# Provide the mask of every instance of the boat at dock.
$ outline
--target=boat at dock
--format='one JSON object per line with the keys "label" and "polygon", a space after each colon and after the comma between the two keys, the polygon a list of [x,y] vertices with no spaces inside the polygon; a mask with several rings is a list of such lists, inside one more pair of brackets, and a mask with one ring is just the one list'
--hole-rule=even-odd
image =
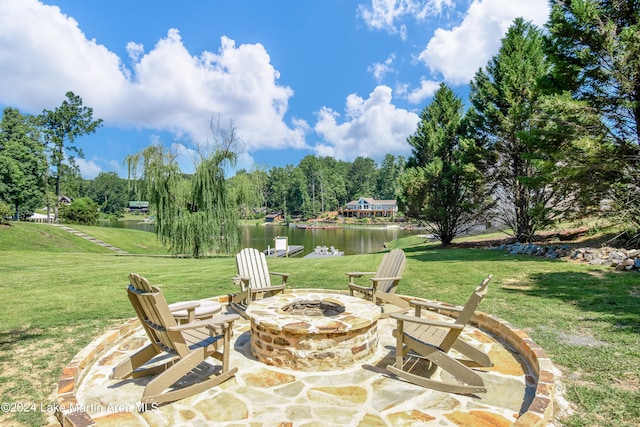
{"label": "boat at dock", "polygon": [[295,226],[296,228],[305,230],[324,229],[336,229],[341,228],[340,226],[336,225],[311,225],[301,224]]}

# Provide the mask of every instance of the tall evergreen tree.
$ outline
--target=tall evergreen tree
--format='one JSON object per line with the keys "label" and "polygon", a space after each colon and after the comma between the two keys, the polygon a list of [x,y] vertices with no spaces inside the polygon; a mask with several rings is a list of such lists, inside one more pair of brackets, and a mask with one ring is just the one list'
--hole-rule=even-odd
{"label": "tall evergreen tree", "polygon": [[383,160],[377,174],[376,189],[376,198],[383,200],[395,200],[399,191],[398,180],[404,171],[405,163],[405,159],[401,156],[396,157],[392,154],[387,154]]}
{"label": "tall evergreen tree", "polygon": [[544,52],[542,32],[532,24],[518,17],[507,32],[498,53],[489,62],[485,69],[478,70],[471,84],[470,99],[473,107],[468,113],[479,145],[485,145],[493,149],[493,156],[489,157],[489,177],[495,185],[500,219],[513,231],[518,241],[530,241],[537,230],[552,223],[557,217],[553,205],[560,202],[550,190],[547,180],[540,173],[538,159],[548,155],[538,144],[541,140],[531,137],[531,133],[540,123],[541,104],[545,94],[544,82],[550,71],[551,65]]}
{"label": "tall evergreen tree", "polygon": [[357,157],[352,164],[347,176],[347,191],[349,199],[355,199],[359,197],[374,197],[376,190],[377,167],[375,162],[372,158]]}
{"label": "tall evergreen tree", "polygon": [[[613,214],[619,214],[622,220],[640,231],[640,3],[635,0],[611,0],[607,1],[585,0],[562,1],[552,0],[552,11],[548,25],[549,35],[549,49],[555,65],[554,81],[562,88],[568,88],[578,100],[586,102],[590,108],[597,111],[608,131],[607,138],[600,139],[601,146],[593,147],[610,156],[598,164],[593,163],[593,169],[597,174],[592,180],[608,183],[610,192],[604,196],[613,196]],[[609,149],[609,144],[613,144],[614,150]]]}
{"label": "tall evergreen tree", "polygon": [[[50,163],[54,169],[55,179],[55,194],[59,199],[61,178],[63,171],[62,166],[66,160],[71,168],[76,169],[74,157],[84,158],[83,150],[76,145],[76,138],[95,132],[102,123],[102,119],[93,119],[93,109],[83,105],[82,98],[71,92],[66,92],[66,98],[60,106],[51,111],[45,109],[41,116],[45,139],[49,149]],[[56,216],[58,206],[56,200]]]}
{"label": "tall evergreen tree", "polygon": [[484,185],[482,172],[478,167],[480,163],[480,153],[473,140],[464,138],[463,103],[446,84],[441,84],[432,101],[422,112],[416,133],[407,139],[412,148],[412,155],[407,162],[407,168],[400,178],[401,193],[399,206],[408,216],[421,222],[446,245],[482,215],[483,209],[488,203],[487,191]]}

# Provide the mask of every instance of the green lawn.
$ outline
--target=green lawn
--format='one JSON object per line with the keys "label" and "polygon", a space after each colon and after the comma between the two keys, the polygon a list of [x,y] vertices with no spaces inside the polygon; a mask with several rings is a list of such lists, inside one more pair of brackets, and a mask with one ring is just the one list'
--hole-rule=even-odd
{"label": "green lawn", "polygon": [[[562,422],[569,426],[634,426],[640,423],[640,276],[634,272],[614,272],[607,268],[527,256],[513,256],[501,251],[481,249],[442,249],[416,238],[407,238],[388,245],[403,248],[409,260],[398,293],[461,304],[465,302],[471,289],[490,273],[494,275],[488,296],[482,303],[481,310],[491,313],[523,329],[544,348],[564,374],[567,398],[576,407],[576,413]],[[61,368],[82,348],[112,325],[135,316],[124,291],[128,272],[138,272],[162,288],[169,302],[200,298],[234,292],[235,259],[231,256],[200,259],[181,259],[155,255],[165,255],[152,234],[138,231],[103,228],[78,228],[127,251],[141,255],[119,256],[54,227],[40,224],[14,224],[0,230],[0,402],[50,402]],[[270,270],[290,273],[290,287],[346,289],[346,271],[375,271],[382,254],[373,254],[320,259],[269,259]],[[45,423],[45,415],[37,413],[0,413],[0,424],[13,421],[17,425],[39,426]]]}

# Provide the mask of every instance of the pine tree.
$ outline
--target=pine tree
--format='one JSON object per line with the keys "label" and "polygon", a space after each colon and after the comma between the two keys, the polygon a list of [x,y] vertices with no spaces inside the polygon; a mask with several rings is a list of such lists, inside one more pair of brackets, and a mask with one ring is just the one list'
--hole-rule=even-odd
{"label": "pine tree", "polygon": [[416,133],[407,139],[412,148],[412,156],[408,159],[406,171],[400,176],[401,194],[399,198],[399,207],[409,217],[421,222],[446,245],[478,219],[489,202],[480,167],[480,152],[472,139],[465,138],[465,126],[462,102],[447,85],[441,84],[432,101],[422,112]]}

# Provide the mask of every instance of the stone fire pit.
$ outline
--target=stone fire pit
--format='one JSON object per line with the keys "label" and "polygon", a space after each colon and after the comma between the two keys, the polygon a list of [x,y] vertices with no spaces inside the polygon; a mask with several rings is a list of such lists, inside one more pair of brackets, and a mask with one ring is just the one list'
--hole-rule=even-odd
{"label": "stone fire pit", "polygon": [[305,371],[323,371],[344,368],[364,359],[374,352],[378,345],[377,322],[381,313],[381,308],[370,302],[362,299],[340,294],[305,292],[299,292],[279,295],[252,302],[247,309],[246,313],[251,323],[251,349],[253,354],[259,361],[271,365]]}

